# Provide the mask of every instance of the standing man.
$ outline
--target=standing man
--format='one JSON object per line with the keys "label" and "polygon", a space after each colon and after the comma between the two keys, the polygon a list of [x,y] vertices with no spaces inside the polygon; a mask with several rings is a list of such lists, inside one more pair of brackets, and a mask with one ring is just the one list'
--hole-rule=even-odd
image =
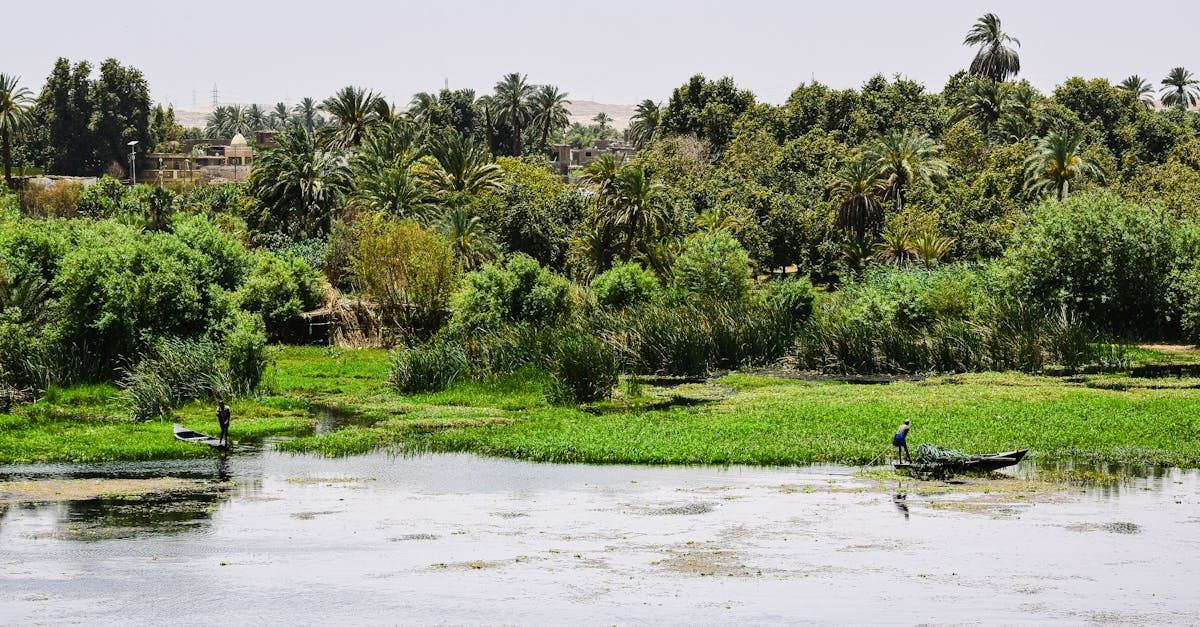
{"label": "standing man", "polygon": [[898,459],[902,464],[906,455],[908,458],[908,462],[911,463],[911,457],[907,446],[906,439],[910,429],[910,421],[906,418],[893,438],[893,446],[897,448]]}
{"label": "standing man", "polygon": [[231,413],[230,409],[223,401],[219,401],[219,405],[216,413],[220,428],[220,440],[223,447],[229,447],[228,433],[231,419]]}

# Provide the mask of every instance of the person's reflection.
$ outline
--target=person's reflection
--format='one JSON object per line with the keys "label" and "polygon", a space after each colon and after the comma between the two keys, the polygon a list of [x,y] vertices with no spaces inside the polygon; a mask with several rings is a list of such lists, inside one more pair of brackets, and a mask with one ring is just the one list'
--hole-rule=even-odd
{"label": "person's reflection", "polygon": [[902,513],[905,519],[908,520],[910,514],[906,499],[907,495],[903,488],[903,481],[898,482],[897,489],[893,496],[893,501],[898,511]]}
{"label": "person's reflection", "polygon": [[230,481],[232,476],[230,469],[229,452],[221,452],[218,462],[217,473],[218,481],[224,483]]}

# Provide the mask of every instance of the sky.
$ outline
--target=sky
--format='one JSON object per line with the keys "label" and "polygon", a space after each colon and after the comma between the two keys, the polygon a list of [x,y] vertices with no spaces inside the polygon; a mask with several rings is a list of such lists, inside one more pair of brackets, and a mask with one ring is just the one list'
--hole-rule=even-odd
{"label": "sky", "polygon": [[209,106],[215,84],[220,103],[292,103],[306,95],[321,99],[347,84],[367,86],[403,106],[418,91],[468,87],[487,93],[503,73],[524,72],[532,83],[554,83],[576,99],[628,105],[646,98],[663,101],[692,74],[729,75],[766,102],[781,103],[795,86],[812,78],[837,88],[858,86],[875,73],[906,76],[939,91],[950,74],[969,65],[972,53],[961,41],[974,20],[988,11],[998,13],[1007,32],[1021,39],[1022,77],[1046,91],[1073,75],[1119,80],[1135,72],[1156,82],[1176,65],[1200,71],[1200,45],[1196,45],[1200,2],[1145,0],[1139,2],[1012,0],[999,1],[791,0],[608,0],[601,2],[506,0],[379,1],[353,0],[210,0],[152,3],[51,0],[14,3],[4,9],[6,26],[0,42],[0,72],[22,76],[22,84],[38,92],[58,56],[97,63],[110,56],[144,71],[154,99],[184,109]]}

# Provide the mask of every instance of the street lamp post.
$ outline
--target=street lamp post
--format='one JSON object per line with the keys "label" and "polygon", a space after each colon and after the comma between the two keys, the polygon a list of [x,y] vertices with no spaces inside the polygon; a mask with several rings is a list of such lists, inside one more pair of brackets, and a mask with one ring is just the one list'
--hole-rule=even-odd
{"label": "street lamp post", "polygon": [[127,143],[131,150],[130,159],[131,185],[136,185],[136,145],[139,143],[138,140],[134,140]]}

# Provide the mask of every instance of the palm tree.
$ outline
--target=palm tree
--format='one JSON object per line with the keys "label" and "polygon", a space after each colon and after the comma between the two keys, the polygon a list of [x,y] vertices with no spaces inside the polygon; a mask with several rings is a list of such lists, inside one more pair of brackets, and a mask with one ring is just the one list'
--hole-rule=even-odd
{"label": "palm tree", "polygon": [[970,65],[970,73],[987,77],[997,82],[1003,82],[1019,73],[1020,63],[1018,52],[1006,44],[1012,43],[1020,47],[1020,41],[1006,34],[1001,27],[1001,21],[995,14],[987,13],[976,21],[964,40],[964,45],[981,47]]}
{"label": "palm tree", "polygon": [[483,110],[485,123],[485,134],[489,152],[494,156],[496,152],[495,135],[495,120],[494,116],[495,106],[495,102],[492,96],[485,95],[476,100],[476,105]]}
{"label": "palm tree", "polygon": [[909,231],[905,229],[888,229],[883,232],[880,242],[875,247],[875,258],[887,264],[899,267],[904,265],[915,257],[916,253],[913,246]]}
{"label": "palm tree", "polygon": [[409,219],[422,223],[426,223],[436,208],[435,200],[424,182],[408,168],[389,168],[373,172],[357,179],[353,200],[365,207],[377,211],[386,212],[405,219]]}
{"label": "palm tree", "polygon": [[582,182],[594,185],[598,194],[605,195],[615,184],[619,170],[617,163],[611,154],[604,154],[584,167],[580,177]]}
{"label": "palm tree", "polygon": [[866,157],[874,162],[881,176],[887,179],[887,196],[893,200],[897,212],[902,211],[905,194],[911,184],[924,180],[936,184],[947,176],[948,164],[938,156],[942,147],[925,134],[915,130],[894,130],[876,140],[868,151]]}
{"label": "palm tree", "polygon": [[294,107],[293,112],[299,122],[305,129],[310,134],[323,125],[323,120],[318,112],[318,105],[314,99],[310,97],[305,97]]}
{"label": "palm tree", "polygon": [[1130,93],[1144,104],[1148,108],[1152,108],[1154,103],[1153,89],[1149,81],[1137,74],[1128,77],[1119,84],[1118,88]]}
{"label": "palm tree", "polygon": [[522,131],[529,117],[529,100],[535,89],[526,82],[526,76],[518,73],[510,73],[497,83],[492,101],[496,108],[496,114],[501,122],[507,123],[512,127],[514,140],[514,154],[519,157],[523,154]]}
{"label": "palm tree", "polygon": [[258,104],[251,104],[246,110],[245,117],[247,122],[248,130],[253,132],[264,129],[269,127],[268,116],[267,112]]}
{"label": "palm tree", "polygon": [[838,174],[831,191],[841,198],[837,218],[837,227],[852,231],[857,238],[863,238],[868,231],[872,231],[882,218],[882,206],[876,194],[884,186],[877,164],[867,159],[859,159],[852,162]]}
{"label": "palm tree", "polygon": [[425,126],[429,125],[432,115],[438,104],[438,99],[436,95],[428,92],[417,92],[411,100],[409,108],[407,112],[414,122],[421,126]]}
{"label": "palm tree", "polygon": [[6,184],[12,188],[12,162],[11,145],[15,136],[24,131],[31,122],[29,111],[33,103],[33,96],[30,90],[19,85],[19,77],[0,73],[0,141],[4,166],[4,176]]}
{"label": "palm tree", "polygon": [[249,190],[260,202],[274,228],[299,236],[314,236],[327,232],[335,212],[341,208],[343,200],[352,183],[351,172],[346,159],[341,153],[323,150],[301,126],[297,125],[280,134],[278,147],[264,151],[255,161],[248,180]]}
{"label": "palm tree", "polygon": [[1066,198],[1069,193],[1071,182],[1086,176],[1102,180],[1105,174],[1098,164],[1080,151],[1082,132],[1078,131],[1070,134],[1052,132],[1038,142],[1035,153],[1026,160],[1025,187],[1033,193],[1042,193],[1046,190],[1053,188],[1059,201]]}
{"label": "palm tree", "polygon": [[931,269],[939,262],[949,254],[955,242],[952,238],[943,237],[936,230],[927,230],[909,240],[913,252],[918,260],[922,262],[926,269]]}
{"label": "palm tree", "polygon": [[649,172],[639,166],[629,166],[620,169],[608,192],[599,196],[600,206],[597,213],[601,223],[615,230],[623,231],[625,235],[624,250],[624,259],[631,259],[642,242],[652,240],[660,227],[666,222],[668,215],[667,199],[664,185],[652,179]]}
{"label": "palm tree", "polygon": [[661,106],[648,98],[637,105],[635,112],[631,119],[629,130],[630,139],[638,148],[642,147],[656,137],[661,121]]}
{"label": "palm tree", "polygon": [[384,99],[375,92],[360,87],[346,86],[322,102],[319,108],[331,115],[335,124],[321,130],[324,141],[332,147],[346,148],[358,146],[375,127],[389,116],[390,109]]}
{"label": "palm tree", "polygon": [[287,106],[282,102],[278,102],[269,115],[269,127],[275,130],[282,130],[288,123],[291,119],[291,113]]}
{"label": "palm tree", "polygon": [[600,112],[593,117],[592,120],[596,125],[600,136],[603,137],[605,132],[609,127],[612,121],[611,116],[604,112]]}
{"label": "palm tree", "polygon": [[957,110],[952,118],[954,122],[967,118],[971,118],[977,121],[986,138],[990,138],[994,126],[1005,113],[1009,103],[1008,96],[1000,84],[988,79],[977,79],[971,83],[961,92],[957,104]]}
{"label": "palm tree", "polygon": [[1191,72],[1182,67],[1176,67],[1171,70],[1167,76],[1160,82],[1164,87],[1160,90],[1163,104],[1169,106],[1176,106],[1183,109],[1187,109],[1196,105],[1198,95],[1196,86],[1200,81],[1194,79]]}
{"label": "palm tree", "polygon": [[480,218],[464,206],[457,206],[449,209],[446,213],[436,224],[434,229],[449,240],[455,256],[467,271],[475,270],[488,261],[496,258],[498,250],[495,240]]}
{"label": "palm tree", "polygon": [[473,140],[456,133],[447,133],[432,140],[429,146],[429,151],[434,160],[433,166],[424,170],[424,175],[433,189],[441,196],[448,197],[449,204],[455,204],[462,195],[474,195],[485,191],[499,189],[502,184],[503,172]]}
{"label": "palm tree", "polygon": [[568,125],[570,113],[566,106],[571,103],[566,92],[560,92],[556,86],[548,85],[542,85],[534,94],[530,100],[533,122],[541,129],[540,144],[542,148],[546,147],[551,131],[557,131]]}

